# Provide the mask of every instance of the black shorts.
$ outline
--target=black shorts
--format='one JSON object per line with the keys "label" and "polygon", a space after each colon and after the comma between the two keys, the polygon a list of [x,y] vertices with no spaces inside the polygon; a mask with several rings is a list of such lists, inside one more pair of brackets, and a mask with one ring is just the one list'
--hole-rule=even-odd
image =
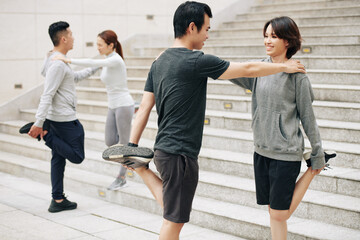
{"label": "black shorts", "polygon": [[162,180],[163,186],[163,202],[164,206],[163,213],[163,217],[171,222],[180,223],[185,223],[189,221],[192,204],[198,182],[199,168],[197,159],[192,159],[183,155],[176,155],[163,152],[159,150],[156,150],[154,156],[154,162]]}
{"label": "black shorts", "polygon": [[254,170],[255,176],[256,192],[257,204],[262,205],[270,205],[270,209],[283,210],[288,210],[290,206],[292,200],[293,194],[295,188],[296,180],[300,172],[301,165],[301,161],[287,161],[277,160],[265,157],[260,155],[255,152],[254,155]]}

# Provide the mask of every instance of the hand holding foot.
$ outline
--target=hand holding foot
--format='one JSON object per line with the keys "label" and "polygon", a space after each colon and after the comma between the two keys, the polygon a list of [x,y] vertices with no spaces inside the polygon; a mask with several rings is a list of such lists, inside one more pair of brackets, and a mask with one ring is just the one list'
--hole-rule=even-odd
{"label": "hand holding foot", "polygon": [[45,130],[44,132],[43,129],[34,125],[30,128],[30,132],[29,130],[28,135],[34,138],[38,138],[39,135],[42,140],[44,135],[45,136],[46,135],[48,131]]}

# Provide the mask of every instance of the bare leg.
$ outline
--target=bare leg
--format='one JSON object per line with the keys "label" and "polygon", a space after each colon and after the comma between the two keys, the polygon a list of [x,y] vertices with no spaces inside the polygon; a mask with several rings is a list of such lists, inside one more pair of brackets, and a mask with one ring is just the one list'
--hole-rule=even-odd
{"label": "bare leg", "polygon": [[155,198],[156,200],[160,205],[163,209],[163,195],[162,190],[163,188],[161,179],[155,174],[152,170],[144,168],[136,168],[135,171],[143,180],[146,185],[149,189]]}
{"label": "bare leg", "polygon": [[315,175],[312,172],[311,166],[296,183],[292,199],[289,210],[274,210],[269,207],[270,219],[272,238],[278,240],[286,239],[287,233],[287,225],[286,221],[287,221],[298,206],[303,198],[309,186]]}
{"label": "bare leg", "polygon": [[159,240],[179,240],[179,238],[180,232],[185,223],[176,223],[163,219],[163,223],[160,232]]}

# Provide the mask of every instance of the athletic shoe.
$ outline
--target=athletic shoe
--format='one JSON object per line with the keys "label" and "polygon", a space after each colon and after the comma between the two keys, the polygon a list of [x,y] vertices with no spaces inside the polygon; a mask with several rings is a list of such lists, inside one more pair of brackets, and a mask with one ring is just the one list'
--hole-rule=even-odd
{"label": "athletic shoe", "polygon": [[129,167],[133,168],[133,169],[141,167],[146,167],[153,157],[154,155],[153,151],[151,149],[143,147],[134,147],[126,146],[119,144],[110,147],[104,151],[102,155],[103,159],[111,161],[118,162]]}
{"label": "athletic shoe", "polygon": [[[23,126],[19,129],[19,133],[22,134],[27,134],[30,130],[34,123],[35,122],[32,122],[28,123]],[[43,124],[43,130],[49,131],[50,127],[50,122],[46,119]],[[42,140],[41,139],[39,134],[37,137],[38,141]]]}
{"label": "athletic shoe", "polygon": [[[334,151],[324,151],[325,159],[325,166],[324,170],[331,169],[331,167],[329,167],[328,161],[332,158],[336,157],[336,152]],[[307,167],[311,167],[311,151],[304,153],[304,155],[303,156],[307,164]]]}
{"label": "athletic shoe", "polygon": [[[29,123],[28,123],[23,126],[19,129],[19,133],[22,134],[27,134],[30,130],[32,126],[34,123],[35,122],[31,122]],[[42,140],[41,139],[39,134],[37,137],[38,141]]]}
{"label": "athletic shoe", "polygon": [[77,208],[77,204],[76,202],[72,202],[66,199],[68,198],[64,197],[62,202],[58,203],[53,199],[52,200],[50,205],[48,211],[52,213],[58,212],[66,210],[72,210]]}
{"label": "athletic shoe", "polygon": [[127,183],[125,178],[117,177],[112,184],[108,187],[106,188],[109,190],[117,190],[121,188],[126,187],[126,183]]}

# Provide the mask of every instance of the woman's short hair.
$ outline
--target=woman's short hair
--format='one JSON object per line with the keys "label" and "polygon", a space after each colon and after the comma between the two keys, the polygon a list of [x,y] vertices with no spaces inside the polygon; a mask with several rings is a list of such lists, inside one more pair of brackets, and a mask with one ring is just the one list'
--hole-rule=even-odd
{"label": "woman's short hair", "polygon": [[301,47],[302,38],[301,37],[300,32],[297,25],[291,18],[286,16],[281,16],[283,17],[277,17],[272,19],[265,23],[263,31],[263,35],[265,38],[266,31],[269,25],[271,24],[273,31],[278,38],[285,40],[288,42],[287,52],[286,55],[287,59],[290,59]]}

